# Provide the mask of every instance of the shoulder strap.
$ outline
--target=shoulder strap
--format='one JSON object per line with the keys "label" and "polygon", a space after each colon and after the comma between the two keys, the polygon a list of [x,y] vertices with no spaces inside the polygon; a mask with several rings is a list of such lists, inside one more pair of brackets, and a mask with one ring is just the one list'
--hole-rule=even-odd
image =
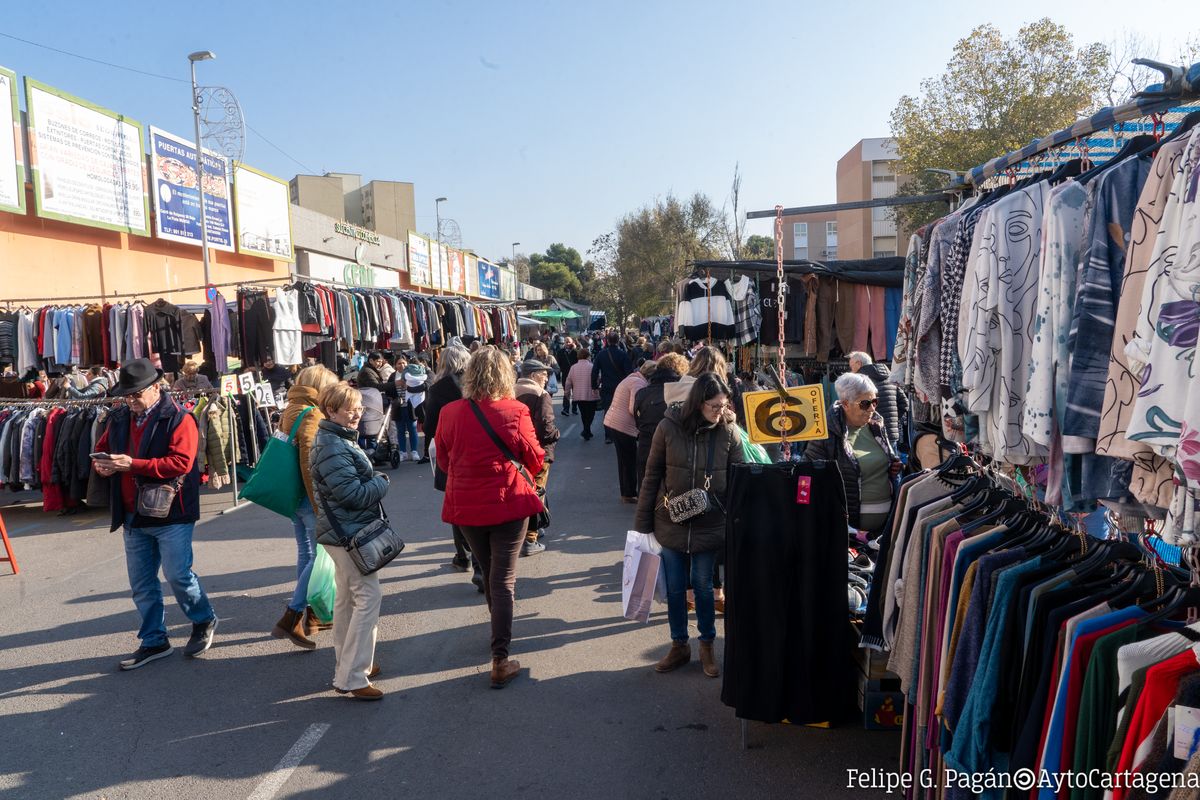
{"label": "shoulder strap", "polygon": [[297,432],[304,419],[316,406],[309,406],[304,409],[297,417],[292,426],[289,433],[288,443],[293,444]]}
{"label": "shoulder strap", "polygon": [[713,467],[715,454],[716,436],[715,429],[709,435],[705,473],[706,479],[711,479],[713,471]]}
{"label": "shoulder strap", "polygon": [[348,538],[332,511],[325,497],[318,492],[317,494],[331,527],[340,540],[344,542],[348,540]]}
{"label": "shoulder strap", "polygon": [[524,466],[516,457],[508,446],[496,433],[475,401],[469,400],[469,404],[474,414],[485,431],[505,457],[509,459],[516,469],[532,487],[537,486],[527,472]]}

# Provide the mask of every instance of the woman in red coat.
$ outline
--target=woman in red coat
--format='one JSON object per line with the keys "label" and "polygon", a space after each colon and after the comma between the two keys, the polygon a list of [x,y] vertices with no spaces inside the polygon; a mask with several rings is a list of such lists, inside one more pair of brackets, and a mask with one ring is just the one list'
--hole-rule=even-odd
{"label": "woman in red coat", "polygon": [[[508,355],[489,345],[473,353],[463,375],[463,399],[449,404],[441,412],[435,438],[437,465],[448,475],[442,520],[461,529],[482,567],[485,593],[491,616],[492,688],[501,688],[519,673],[520,663],[509,659],[517,563],[529,517],[544,509],[535,491],[532,477],[541,469],[545,455],[537,439],[527,406],[514,399],[515,375]],[[489,434],[489,427],[521,465],[520,470]]]}

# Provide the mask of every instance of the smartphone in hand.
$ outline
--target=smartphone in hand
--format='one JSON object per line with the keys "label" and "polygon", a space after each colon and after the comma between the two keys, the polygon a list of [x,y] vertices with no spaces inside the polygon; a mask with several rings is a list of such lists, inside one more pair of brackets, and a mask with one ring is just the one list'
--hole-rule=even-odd
{"label": "smartphone in hand", "polygon": [[111,460],[111,456],[109,453],[101,452],[94,452],[89,454],[89,456],[92,460],[96,460],[103,461]]}

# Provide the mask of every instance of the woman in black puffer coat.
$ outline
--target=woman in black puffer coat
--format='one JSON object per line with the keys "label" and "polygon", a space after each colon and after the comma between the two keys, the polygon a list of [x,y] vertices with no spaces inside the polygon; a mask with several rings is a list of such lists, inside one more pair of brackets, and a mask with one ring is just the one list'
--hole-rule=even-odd
{"label": "woman in black puffer coat", "polygon": [[[641,487],[634,526],[638,532],[653,533],[663,549],[672,648],[656,666],[657,672],[669,672],[689,662],[691,655],[688,638],[686,597],[689,567],[700,637],[700,656],[705,675],[719,677],[713,649],[716,632],[712,577],[715,557],[725,544],[726,513],[721,505],[726,491],[729,464],[743,461],[741,441],[733,427],[735,417],[729,405],[731,392],[724,380],[712,372],[697,377],[682,408],[670,408],[655,432]],[[699,487],[707,490],[715,506],[707,512],[683,522],[673,522],[665,505],[666,501]]]}

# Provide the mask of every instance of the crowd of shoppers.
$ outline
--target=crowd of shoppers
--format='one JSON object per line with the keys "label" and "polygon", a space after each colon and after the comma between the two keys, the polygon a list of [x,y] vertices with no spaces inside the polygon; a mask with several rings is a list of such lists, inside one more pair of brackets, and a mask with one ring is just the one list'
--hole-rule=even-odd
{"label": "crowd of shoppers", "polygon": [[[702,671],[713,678],[720,674],[714,650],[717,614],[723,611],[720,577],[726,522],[722,498],[732,464],[745,460],[736,411],[741,392],[755,387],[752,373],[735,377],[719,348],[622,338],[611,332],[604,341],[531,341],[522,361],[498,347],[452,341],[439,352],[436,374],[415,357],[372,351],[349,384],[323,366],[307,366],[280,383],[289,388],[278,429],[294,441],[304,494],[291,520],[296,546],[296,580],[292,595],[271,634],[309,652],[317,648],[317,632],[332,628],[335,692],[367,701],[384,695],[372,682],[382,671],[374,655],[382,594],[378,573],[362,574],[344,545],[354,534],[382,520],[389,481],[363,449],[363,426],[379,402],[390,408],[400,448],[411,461],[432,460],[433,487],[444,493],[441,519],[450,526],[455,550],[451,566],[467,572],[486,601],[491,621],[489,684],[500,689],[520,674],[521,665],[510,657],[519,559],[544,552],[546,491],[560,433],[553,407],[553,384],[561,378],[564,416],[579,414],[584,441],[590,440],[597,410],[614,451],[619,501],[636,505],[632,528],[654,536],[662,547],[670,647],[654,668],[668,673],[691,661],[687,614],[695,611]],[[123,527],[130,584],[141,619],[140,648],[119,666],[133,670],[172,653],[165,625],[160,569],[193,627],[184,653],[199,656],[211,646],[218,619],[192,567],[192,533],[199,514],[198,432],[195,421],[164,391],[161,370],[143,358],[124,366],[114,382],[99,372],[74,391],[96,390],[125,400],[114,408],[94,460],[95,472],[111,480],[113,530]],[[836,381],[837,402],[828,411],[828,437],[796,449],[803,457],[837,462],[845,486],[850,540],[865,543],[879,535],[893,504],[901,462],[897,451],[905,408],[881,365],[856,352],[849,358],[851,370]],[[318,543],[333,563],[336,598],[331,625],[321,621],[307,602]],[[699,488],[713,499],[704,512],[681,521],[673,520],[668,501]],[[186,391],[201,388],[191,361],[174,385]],[[425,437],[424,452],[418,450],[418,422]]]}

